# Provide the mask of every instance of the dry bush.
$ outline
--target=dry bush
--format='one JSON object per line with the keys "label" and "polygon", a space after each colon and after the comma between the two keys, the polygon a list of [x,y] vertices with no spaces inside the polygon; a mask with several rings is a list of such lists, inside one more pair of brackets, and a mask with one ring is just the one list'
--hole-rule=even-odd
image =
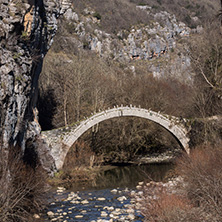
{"label": "dry bush", "polygon": [[222,68],[222,50],[221,31],[219,27],[219,22],[214,21],[216,22],[206,23],[204,27],[204,30],[201,35],[193,35],[189,40],[189,48],[192,68],[196,74],[194,80],[195,85],[195,89],[193,97],[194,102],[193,106],[195,111],[199,117],[204,117],[222,114],[222,99],[221,101],[222,93],[222,89],[221,85],[222,81],[222,76],[221,72]]}
{"label": "dry bush", "polygon": [[[48,100],[49,95],[52,101],[49,111],[53,116],[46,119],[51,121],[46,125],[56,128],[82,120],[84,116],[89,116],[94,112],[118,105],[127,105],[131,104],[145,108],[150,108],[155,111],[161,111],[170,115],[189,117],[193,114],[193,109],[191,109],[193,96],[191,87],[181,83],[173,79],[158,79],[154,78],[146,71],[139,73],[135,76],[130,71],[124,70],[117,63],[110,61],[108,65],[105,61],[91,53],[81,53],[77,56],[62,52],[56,53],[50,51],[45,60],[43,70],[40,79],[40,90],[41,98],[38,105],[40,116],[40,123],[43,123],[46,114],[43,112],[44,100]],[[142,66],[147,70],[145,62]],[[67,65],[64,73],[64,63]]]}
{"label": "dry bush", "polygon": [[0,195],[0,221],[5,222],[28,222],[35,221],[33,214],[38,212],[44,207],[45,201],[45,195],[47,190],[46,181],[47,176],[41,167],[37,167],[34,169],[31,167],[26,165],[23,161],[20,154],[17,152],[13,152],[9,153],[9,157],[7,163],[3,158],[3,152],[1,152],[0,167],[0,188],[1,186]]}
{"label": "dry bush", "polygon": [[195,206],[199,207],[200,210],[206,214],[206,217],[213,219],[216,221],[222,221],[222,176],[221,172],[222,158],[222,151],[221,146],[212,148],[208,146],[201,146],[196,149],[191,153],[190,157],[185,157],[177,163],[177,172],[184,177],[186,184],[185,188],[189,198]]}
{"label": "dry bush", "polygon": [[158,195],[153,198],[149,198],[150,196],[148,190],[145,194],[147,198],[143,203],[142,206],[142,213],[145,218],[145,221],[154,222],[178,222],[182,221],[186,222],[197,221],[201,221],[203,220],[198,220],[195,215],[195,213],[192,209],[192,206],[190,202],[187,197],[181,195],[175,194],[170,194],[166,191],[167,190],[163,188],[159,190],[158,191]]}
{"label": "dry bush", "polygon": [[141,211],[145,218],[145,221],[154,222],[181,222],[179,221],[188,222],[213,222],[211,221],[218,222],[222,221],[222,176],[221,172],[222,156],[222,151],[221,147],[210,147],[206,145],[197,148],[188,156],[183,157],[177,162],[176,173],[177,174],[182,176],[184,180],[180,186],[171,187],[171,189],[166,189],[167,186],[157,185],[146,188],[144,192],[144,198],[142,202]]}

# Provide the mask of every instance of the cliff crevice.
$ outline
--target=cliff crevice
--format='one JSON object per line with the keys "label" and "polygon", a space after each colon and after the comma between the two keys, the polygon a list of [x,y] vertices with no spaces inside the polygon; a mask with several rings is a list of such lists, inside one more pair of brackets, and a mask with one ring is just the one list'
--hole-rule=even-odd
{"label": "cliff crevice", "polygon": [[41,130],[40,126],[35,120],[33,111],[36,105],[37,92],[38,88],[38,80],[42,67],[42,62],[44,57],[51,45],[57,29],[57,20],[60,14],[65,12],[69,5],[68,1],[32,0],[25,1],[19,0],[15,1],[7,0],[0,0],[0,87],[0,108],[1,112],[0,119],[0,141],[2,149],[7,150],[12,146],[17,146],[21,147],[24,154],[27,147],[26,141],[34,141],[38,136]]}

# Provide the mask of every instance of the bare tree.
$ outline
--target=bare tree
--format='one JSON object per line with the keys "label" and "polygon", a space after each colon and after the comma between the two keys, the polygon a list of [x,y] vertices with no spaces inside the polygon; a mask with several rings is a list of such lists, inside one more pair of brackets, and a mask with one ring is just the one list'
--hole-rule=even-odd
{"label": "bare tree", "polygon": [[192,67],[196,74],[195,79],[195,90],[196,92],[194,98],[194,104],[202,118],[211,115],[221,114],[222,102],[222,46],[221,35],[215,22],[206,26],[202,34],[195,35],[191,38],[189,52],[192,64]]}
{"label": "bare tree", "polygon": [[[68,67],[71,67],[70,63],[72,62],[68,56],[64,53],[60,52],[61,53],[54,53],[50,54],[47,58],[47,69],[43,69],[43,73],[41,79],[41,85],[42,85],[46,88],[50,86],[55,89],[56,97],[58,104],[60,104],[57,108],[62,110],[62,113],[60,112],[63,115],[58,115],[63,118],[62,119],[61,121],[61,118],[57,118],[57,126],[67,125],[68,123],[68,105],[70,101],[70,92],[73,87],[72,77],[72,73],[70,73]],[[66,67],[66,69],[63,68]]]}

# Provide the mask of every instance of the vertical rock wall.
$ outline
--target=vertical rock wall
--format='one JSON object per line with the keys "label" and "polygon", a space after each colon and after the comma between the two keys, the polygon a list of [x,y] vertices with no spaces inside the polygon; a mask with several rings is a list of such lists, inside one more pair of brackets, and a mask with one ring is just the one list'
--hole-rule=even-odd
{"label": "vertical rock wall", "polygon": [[27,142],[34,142],[38,136],[41,130],[37,120],[37,111],[35,107],[37,97],[38,83],[39,75],[41,71],[43,59],[51,45],[57,29],[57,18],[69,7],[69,3],[59,0],[0,0],[0,113],[0,147],[7,152],[9,147],[18,145],[25,154],[27,147]]}

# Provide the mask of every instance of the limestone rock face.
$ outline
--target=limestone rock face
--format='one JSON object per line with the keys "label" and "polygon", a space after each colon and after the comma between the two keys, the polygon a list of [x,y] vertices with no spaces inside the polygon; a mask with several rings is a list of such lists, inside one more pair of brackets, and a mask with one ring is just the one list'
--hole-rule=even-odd
{"label": "limestone rock face", "polygon": [[27,141],[33,141],[37,137],[41,130],[40,126],[37,119],[37,111],[35,107],[37,96],[37,87],[39,75],[41,71],[43,59],[51,45],[57,29],[57,18],[69,8],[70,4],[64,0],[19,0],[15,1],[9,0],[0,0],[0,112],[0,146],[6,150],[12,145],[17,145],[21,147],[24,153],[26,149]]}
{"label": "limestone rock face", "polygon": [[[73,7],[70,7],[64,14],[63,27],[66,27],[68,33],[72,33],[72,35],[64,33],[64,39],[69,39],[71,44],[79,49],[90,50],[96,52],[101,57],[107,60],[114,60],[118,62],[126,64],[138,60],[146,60],[146,69],[152,73],[154,77],[161,78],[166,78],[171,77],[188,84],[192,84],[193,78],[193,74],[191,69],[189,56],[185,53],[184,44],[192,33],[202,32],[200,27],[190,29],[185,23],[178,21],[175,15],[165,11],[156,12],[149,6],[136,6],[135,9],[146,13],[150,16],[150,20],[145,24],[132,25],[129,29],[122,29],[113,33],[107,33],[101,25],[101,20],[95,16],[95,10],[91,8],[85,8],[81,13]],[[135,73],[135,67],[128,67]]]}

